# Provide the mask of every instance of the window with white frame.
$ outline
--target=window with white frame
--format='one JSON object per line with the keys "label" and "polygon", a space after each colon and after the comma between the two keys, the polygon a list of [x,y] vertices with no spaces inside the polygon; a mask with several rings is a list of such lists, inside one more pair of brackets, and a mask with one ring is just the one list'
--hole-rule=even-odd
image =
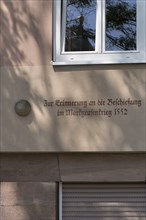
{"label": "window with white frame", "polygon": [[54,0],[53,27],[53,64],[59,65],[78,64],[101,64],[124,63],[145,63],[146,61],[146,0]]}

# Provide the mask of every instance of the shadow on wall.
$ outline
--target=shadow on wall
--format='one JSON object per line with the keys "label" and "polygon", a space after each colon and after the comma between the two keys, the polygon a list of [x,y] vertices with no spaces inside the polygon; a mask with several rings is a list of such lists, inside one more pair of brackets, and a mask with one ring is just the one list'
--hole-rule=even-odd
{"label": "shadow on wall", "polygon": [[[34,151],[38,150],[43,151],[60,151],[106,151],[110,149],[111,151],[122,150],[137,150],[137,145],[143,148],[144,142],[144,102],[141,108],[132,107],[127,118],[117,117],[89,117],[85,118],[69,117],[57,118],[56,113],[56,109],[48,109],[43,107],[44,99],[49,100],[61,99],[80,100],[106,98],[141,99],[143,102],[145,98],[145,67],[142,65],[106,65],[58,67],[54,68],[49,64],[51,59],[51,1],[35,1],[35,5],[33,1],[7,1],[1,0],[1,65],[1,84],[2,90],[1,94],[3,106],[2,115],[3,130],[2,131],[2,144],[10,151]],[[24,98],[28,100],[32,103],[33,112],[26,118],[19,118],[14,112],[14,105],[18,100]],[[6,137],[9,133],[9,138]]]}
{"label": "shadow on wall", "polygon": [[[2,137],[5,146],[9,145],[9,140],[11,140],[9,151],[13,151],[17,142],[20,148],[20,143],[25,145],[26,137],[29,137],[33,133],[38,135],[43,132],[47,135],[48,131],[45,127],[43,119],[45,114],[42,108],[42,97],[46,96],[46,94],[51,94],[51,86],[46,65],[50,62],[51,46],[51,16],[52,5],[51,1],[39,1],[35,2],[29,1],[10,1],[0,0],[1,14],[0,26],[1,30],[0,35],[1,58],[0,62],[1,66],[1,101],[3,104],[3,113],[4,117],[2,117],[3,123]],[[21,99],[26,99],[30,101],[37,112],[33,113],[28,118],[19,118],[14,112],[14,104]],[[32,145],[37,147],[37,141],[35,136],[32,140],[30,137],[29,146]],[[41,77],[37,72],[30,73],[36,66],[40,67]],[[44,138],[40,135],[39,139],[43,144]],[[17,131],[22,129],[19,136],[17,135]],[[35,122],[35,113],[39,116],[37,118]],[[51,133],[57,134],[57,130]],[[29,151],[29,148],[26,143],[26,147]],[[7,135],[9,133],[9,139],[8,141]]]}
{"label": "shadow on wall", "polygon": [[5,219],[9,219],[13,220],[17,219],[38,220],[55,220],[57,219],[56,204],[56,183],[34,182],[4,182],[2,183],[1,184],[1,220]]}
{"label": "shadow on wall", "polygon": [[35,4],[30,1],[26,1],[22,2],[20,1],[16,2],[1,0],[1,59],[2,65],[9,66],[32,65],[42,65],[48,64],[49,60],[48,59],[49,51],[51,50],[50,39],[51,41],[50,35],[51,37],[50,31],[46,26],[46,20],[48,21],[48,25],[51,27],[51,1],[40,2],[36,2]]}

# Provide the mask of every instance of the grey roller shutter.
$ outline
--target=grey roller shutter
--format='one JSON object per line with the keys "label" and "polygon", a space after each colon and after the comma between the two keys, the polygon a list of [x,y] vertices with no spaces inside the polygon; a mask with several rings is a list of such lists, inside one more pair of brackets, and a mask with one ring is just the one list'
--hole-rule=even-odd
{"label": "grey roller shutter", "polygon": [[62,220],[146,220],[146,184],[73,184],[63,183],[62,188]]}

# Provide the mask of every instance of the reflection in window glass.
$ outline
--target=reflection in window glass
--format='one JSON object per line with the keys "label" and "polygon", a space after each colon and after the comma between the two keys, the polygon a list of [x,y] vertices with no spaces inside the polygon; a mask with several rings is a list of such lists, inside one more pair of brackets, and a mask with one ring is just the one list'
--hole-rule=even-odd
{"label": "reflection in window glass", "polygon": [[106,38],[105,47],[106,51],[119,51],[136,50],[136,0],[106,0]]}
{"label": "reflection in window glass", "polygon": [[67,0],[66,19],[65,43],[65,51],[94,51],[95,49],[95,45],[96,25],[96,0]]}

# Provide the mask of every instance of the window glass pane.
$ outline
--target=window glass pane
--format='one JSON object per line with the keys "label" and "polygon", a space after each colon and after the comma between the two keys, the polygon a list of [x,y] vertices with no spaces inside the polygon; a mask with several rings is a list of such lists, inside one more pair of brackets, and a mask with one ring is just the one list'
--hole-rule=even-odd
{"label": "window glass pane", "polygon": [[136,50],[136,0],[106,0],[106,38],[105,47],[106,51],[119,51]]}
{"label": "window glass pane", "polygon": [[96,0],[67,0],[66,16],[66,20],[65,41],[65,51],[94,51],[95,49],[95,45],[96,25]]}

